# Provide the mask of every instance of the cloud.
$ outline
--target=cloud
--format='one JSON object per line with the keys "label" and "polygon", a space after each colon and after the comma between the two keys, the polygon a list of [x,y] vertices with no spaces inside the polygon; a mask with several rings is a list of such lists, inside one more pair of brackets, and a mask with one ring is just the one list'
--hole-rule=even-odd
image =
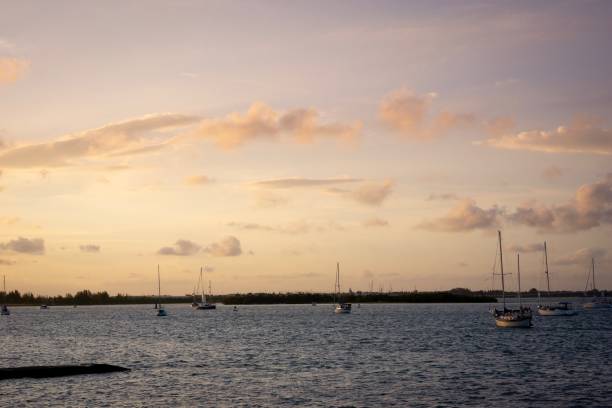
{"label": "cloud", "polygon": [[29,254],[40,255],[44,254],[45,250],[44,240],[40,238],[26,239],[28,238],[20,237],[15,240],[12,240],[4,243],[0,243],[0,251],[11,251],[19,253]]}
{"label": "cloud", "polygon": [[465,199],[460,202],[445,216],[429,221],[425,221],[418,226],[424,229],[435,231],[456,232],[470,231],[480,229],[487,230],[499,227],[501,217],[504,211],[496,206],[494,206],[489,209],[484,209],[477,206],[475,201],[470,199]]}
{"label": "cloud", "polygon": [[201,246],[189,240],[179,239],[172,247],[168,247],[170,246],[160,248],[157,252],[160,255],[187,256],[196,255],[201,250]]}
{"label": "cloud", "polygon": [[435,193],[431,193],[426,199],[426,201],[441,201],[458,200],[459,198],[456,194],[452,193],[443,193],[439,194]]}
{"label": "cloud", "polygon": [[560,266],[591,266],[591,258],[604,258],[607,252],[605,249],[597,248],[581,248],[572,253],[566,255],[555,259],[551,262],[555,265]]}
{"label": "cloud", "polygon": [[16,262],[11,260],[1,259],[0,260],[0,266],[11,266],[15,264]]}
{"label": "cloud", "polygon": [[378,112],[379,120],[390,129],[408,139],[415,140],[428,140],[440,137],[454,129],[471,126],[476,123],[476,118],[471,114],[444,112],[436,114],[430,114],[431,103],[437,96],[434,92],[426,95],[418,95],[406,88],[402,88],[385,96],[380,103]]}
{"label": "cloud", "polygon": [[379,218],[375,217],[373,218],[367,219],[363,221],[362,225],[367,228],[374,227],[384,227],[389,226],[389,222],[386,220]]}
{"label": "cloud", "polygon": [[281,195],[273,193],[269,191],[257,191],[255,197],[255,206],[262,208],[274,208],[286,205],[289,203],[289,199]]}
{"label": "cloud", "polygon": [[90,244],[86,244],[84,245],[80,245],[80,247],[79,247],[82,252],[95,253],[100,252],[100,248],[101,249],[99,245]]}
{"label": "cloud", "polygon": [[560,178],[563,174],[563,169],[553,165],[546,168],[542,171],[542,177],[546,180],[550,182],[554,181]]}
{"label": "cloud", "polygon": [[227,226],[241,230],[246,231],[274,232],[293,235],[304,234],[314,231],[318,232],[337,231],[342,231],[346,229],[344,227],[332,221],[327,223],[313,223],[305,221],[295,221],[297,222],[292,222],[282,225],[268,225],[255,223],[235,222],[231,222],[227,223]]}
{"label": "cloud", "polygon": [[320,113],[314,109],[299,108],[281,112],[276,111],[262,102],[254,102],[245,114],[235,112],[218,119],[204,119],[195,131],[190,133],[189,136],[202,139],[210,140],[219,147],[225,149],[234,149],[252,141],[277,141],[284,137],[296,143],[311,143],[318,139],[332,139],[347,142],[353,141],[361,134],[362,124],[358,122],[347,124],[336,122],[320,124]]}
{"label": "cloud", "polygon": [[192,176],[185,178],[185,183],[192,186],[205,185],[212,183],[212,179],[205,175],[195,175],[197,176]]}
{"label": "cloud", "polygon": [[342,184],[361,182],[363,180],[349,177],[339,177],[323,179],[313,179],[297,177],[288,178],[265,180],[253,183],[253,186],[274,189],[284,189],[299,188],[318,187]]}
{"label": "cloud", "polygon": [[227,236],[220,241],[209,245],[205,248],[204,248],[203,252],[219,257],[229,257],[238,256],[242,254],[241,243],[236,237],[232,236]]}
{"label": "cloud", "polygon": [[15,82],[27,72],[30,66],[30,62],[26,60],[16,58],[8,57],[0,58],[0,85]]}
{"label": "cloud", "polygon": [[512,252],[525,253],[538,252],[543,251],[544,247],[543,243],[531,243],[533,244],[524,245],[520,245],[516,244],[509,247],[509,251]]}
{"label": "cloud", "polygon": [[197,121],[197,117],[178,114],[165,113],[149,115],[116,123],[109,124],[102,127],[66,136],[55,141],[45,143],[24,145],[6,149],[0,153],[0,166],[20,168],[65,166],[73,164],[80,159],[143,153],[158,150],[167,145],[169,136],[162,132],[172,129],[187,126]]}
{"label": "cloud", "polygon": [[571,232],[586,230],[605,224],[612,224],[612,172],[600,181],[580,186],[576,192],[574,198],[565,204],[548,206],[536,203],[526,203],[520,206],[512,213],[507,216],[511,222],[537,228],[544,231]]}
{"label": "cloud", "polygon": [[374,182],[366,183],[355,190],[347,194],[349,197],[362,204],[373,206],[380,206],[393,191],[393,182],[389,180],[380,183]]}
{"label": "cloud", "polygon": [[612,154],[612,129],[600,127],[597,121],[589,119],[577,119],[568,126],[560,126],[554,130],[535,130],[523,131],[516,134],[506,134],[477,143],[501,149],[520,150],[553,153],[578,153],[608,155]]}

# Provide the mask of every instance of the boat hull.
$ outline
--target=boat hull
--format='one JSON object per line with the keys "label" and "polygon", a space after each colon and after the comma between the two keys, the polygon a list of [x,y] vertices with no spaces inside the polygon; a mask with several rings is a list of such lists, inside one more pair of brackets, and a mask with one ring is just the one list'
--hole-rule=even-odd
{"label": "boat hull", "polygon": [[511,320],[496,318],[496,326],[498,327],[509,328],[527,328],[531,327],[531,319]]}
{"label": "boat hull", "polygon": [[568,310],[548,309],[539,309],[537,313],[541,316],[573,316],[577,314],[578,313],[574,310]]}
{"label": "boat hull", "polygon": [[612,308],[612,304],[606,303],[598,303],[588,302],[590,303],[585,303],[583,306],[584,309],[610,309]]}
{"label": "boat hull", "polygon": [[205,304],[203,305],[199,305],[194,308],[197,310],[209,310],[216,309],[216,305],[212,304]]}
{"label": "boat hull", "polygon": [[336,314],[350,314],[351,312],[351,310],[342,309],[340,308],[336,308],[335,311]]}

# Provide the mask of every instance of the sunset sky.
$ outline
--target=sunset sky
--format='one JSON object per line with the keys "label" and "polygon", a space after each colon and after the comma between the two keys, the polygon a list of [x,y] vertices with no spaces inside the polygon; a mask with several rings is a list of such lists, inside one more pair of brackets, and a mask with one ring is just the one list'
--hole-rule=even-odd
{"label": "sunset sky", "polygon": [[51,2],[5,2],[0,5],[0,275],[6,275],[7,289],[57,295],[86,288],[142,295],[155,291],[157,264],[161,267],[162,293],[191,293],[201,266],[205,265],[215,293],[258,291],[332,291],[336,262],[340,261],[343,288],[398,290],[432,290],[459,287],[490,289],[498,229],[503,230],[505,269],[516,272],[516,251],[521,251],[523,288],[537,287],[543,276],[541,243],[548,241],[552,289],[584,289],[591,256],[596,258],[598,288],[612,288],[612,1],[445,2],[321,1],[183,1]]}

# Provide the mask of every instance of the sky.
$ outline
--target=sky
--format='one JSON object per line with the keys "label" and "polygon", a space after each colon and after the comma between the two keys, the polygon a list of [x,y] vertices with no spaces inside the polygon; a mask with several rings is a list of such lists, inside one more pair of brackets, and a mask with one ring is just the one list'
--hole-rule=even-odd
{"label": "sky", "polygon": [[522,288],[544,287],[542,242],[547,241],[552,289],[584,290],[591,258],[595,258],[598,287],[612,289],[612,24],[612,5],[609,1],[469,2],[443,1],[293,1],[155,1],[89,2],[0,2],[0,274],[6,276],[7,290],[57,295],[83,289],[136,294],[155,293],[157,264],[160,268],[163,294],[191,294],[202,266],[214,292],[332,291],[338,261],[343,290],[445,290],[456,287],[487,289],[497,285],[497,230],[503,231],[504,263],[511,289],[516,287],[516,253],[521,253]]}

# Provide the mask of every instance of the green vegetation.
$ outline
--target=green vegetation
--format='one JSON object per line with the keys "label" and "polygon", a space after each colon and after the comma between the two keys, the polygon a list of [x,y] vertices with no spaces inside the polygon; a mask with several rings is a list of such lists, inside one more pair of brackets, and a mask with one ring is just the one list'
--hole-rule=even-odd
{"label": "green vegetation", "polygon": [[[55,305],[94,305],[117,304],[153,304],[158,299],[154,296],[133,296],[121,294],[110,296],[106,291],[94,293],[88,290],[84,290],[76,293],[56,296],[36,296],[31,293],[20,294],[17,290],[5,294],[0,291],[0,298],[10,305],[38,305],[42,304]],[[401,292],[383,293],[351,292],[341,295],[344,302],[359,303],[454,303],[477,302],[496,302],[496,297],[487,296],[480,292],[472,292],[466,289],[454,289],[446,292]],[[298,292],[296,293],[256,293],[220,295],[208,297],[209,301],[233,305],[260,304],[292,304],[331,303],[335,300],[332,293],[316,293]],[[183,296],[162,296],[161,302],[165,304],[176,303],[191,303],[192,299],[190,295]]]}

